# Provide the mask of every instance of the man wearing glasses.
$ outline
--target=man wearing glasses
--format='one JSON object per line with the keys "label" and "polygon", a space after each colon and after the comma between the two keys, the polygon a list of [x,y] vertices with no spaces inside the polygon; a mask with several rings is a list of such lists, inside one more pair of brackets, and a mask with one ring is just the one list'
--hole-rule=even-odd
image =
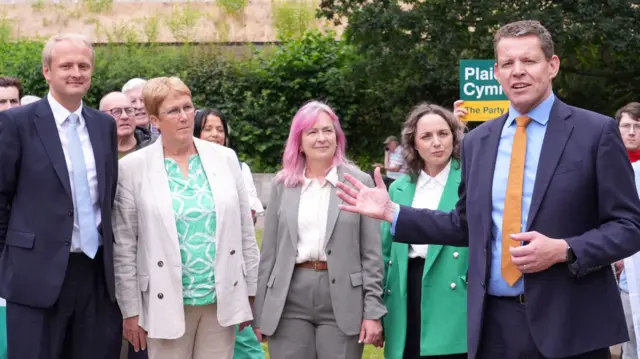
{"label": "man wearing glasses", "polygon": [[[622,359],[638,359],[638,350],[634,322],[633,317],[634,317],[632,308],[639,304],[637,300],[637,295],[634,291],[640,278],[636,278],[638,270],[628,274],[624,264],[632,258],[615,262],[616,275],[619,276],[619,286],[629,334],[630,340],[622,345]],[[618,124],[621,135],[630,160],[636,173],[636,186],[640,187],[638,182],[640,178],[640,138],[640,102],[631,102],[617,111],[615,118]],[[633,256],[635,263],[640,258]],[[635,301],[633,305],[631,303]]]}
{"label": "man wearing glasses", "polygon": [[116,120],[118,141],[118,156],[121,158],[128,154],[146,146],[153,142],[151,138],[144,138],[135,131],[136,127],[135,110],[127,96],[120,92],[111,92],[102,98],[99,107],[100,111],[110,114]]}

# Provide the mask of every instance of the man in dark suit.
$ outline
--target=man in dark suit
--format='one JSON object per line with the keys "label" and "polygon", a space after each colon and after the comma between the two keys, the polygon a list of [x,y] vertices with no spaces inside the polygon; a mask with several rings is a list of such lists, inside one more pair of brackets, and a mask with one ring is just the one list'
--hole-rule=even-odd
{"label": "man in dark suit", "polygon": [[120,313],[114,297],[113,242],[111,212],[117,181],[117,154],[115,122],[110,116],[85,106],[81,100],[90,87],[94,54],[91,43],[80,35],[56,35],[46,43],[43,52],[43,74],[49,84],[49,94],[40,101],[0,113],[0,296],[7,299],[8,359],[118,359],[122,329]]}
{"label": "man in dark suit", "polygon": [[610,358],[608,346],[628,340],[622,306],[610,264],[640,250],[640,201],[634,186],[633,172],[615,122],[611,118],[564,104],[553,95],[551,82],[559,70],[559,59],[555,56],[551,36],[543,26],[533,21],[521,21],[505,25],[495,34],[494,45],[496,56],[495,73],[510,101],[509,114],[483,124],[466,135],[462,147],[462,177],[456,209],[450,213],[401,207],[391,202],[377,173],[376,188],[369,188],[349,177],[355,189],[339,183],[340,196],[346,203],[341,208],[391,222],[396,241],[415,244],[469,245],[468,298],[468,352],[471,359],[559,358],[590,359]]}

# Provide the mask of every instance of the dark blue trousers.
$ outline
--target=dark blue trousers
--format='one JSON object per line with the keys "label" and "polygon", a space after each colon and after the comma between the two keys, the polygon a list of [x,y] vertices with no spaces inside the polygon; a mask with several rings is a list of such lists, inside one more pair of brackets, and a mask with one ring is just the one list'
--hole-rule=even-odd
{"label": "dark blue trousers", "polygon": [[[525,305],[511,298],[503,299],[498,297],[488,296],[485,301],[485,308],[482,339],[477,359],[549,359],[538,351],[530,332],[525,310]],[[610,359],[611,355],[608,347],[562,359]]]}

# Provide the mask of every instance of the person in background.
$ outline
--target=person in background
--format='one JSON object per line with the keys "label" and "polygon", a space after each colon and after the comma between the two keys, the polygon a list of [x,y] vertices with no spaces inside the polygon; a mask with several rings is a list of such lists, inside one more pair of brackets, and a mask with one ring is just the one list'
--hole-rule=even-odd
{"label": "person in background", "polygon": [[137,137],[145,141],[149,140],[153,143],[157,138],[159,134],[158,130],[151,122],[146,110],[142,93],[143,88],[147,82],[147,80],[140,78],[133,78],[125,83],[121,91],[123,93],[130,99],[131,103],[135,110],[136,132],[138,132]]}
{"label": "person in background", "polygon": [[402,152],[403,150],[399,143],[398,139],[394,136],[389,136],[383,143],[385,146],[384,164],[375,163],[372,167],[386,169],[384,180],[387,187],[395,180],[404,174],[406,167]]}
{"label": "person in background", "polygon": [[11,108],[20,106],[20,99],[22,96],[23,89],[20,80],[14,77],[0,76],[0,111],[6,110]]}
{"label": "person in background", "polygon": [[[120,159],[126,155],[146,146],[150,143],[150,139],[144,140],[140,139],[135,130],[136,128],[134,116],[134,110],[127,96],[120,92],[111,92],[102,98],[99,105],[99,110],[112,116],[116,121],[118,141],[118,158]],[[132,344],[123,337],[123,344],[121,350],[120,359],[146,359],[147,355],[146,350],[136,352]]]}
{"label": "person in background", "polygon": [[[410,245],[393,241],[390,224],[385,221],[382,226],[382,244],[385,267],[385,304],[389,313],[384,317],[385,359],[410,359],[431,358],[466,359],[467,346],[466,333],[467,328],[466,309],[467,290],[468,248],[437,245]],[[419,104],[410,114],[402,129],[402,145],[407,173],[392,183],[389,190],[391,200],[402,205],[446,211],[453,210],[458,200],[458,189],[461,177],[460,168],[460,149],[463,124],[449,111],[439,106],[430,104]]]}
{"label": "person in background", "polygon": [[22,106],[27,105],[31,103],[35,102],[41,99],[40,97],[32,95],[25,95],[20,99],[20,103]]}
{"label": "person in background", "polygon": [[[215,143],[223,146],[230,147],[231,139],[227,122],[219,111],[215,109],[203,109],[196,112],[194,123],[194,137]],[[239,331],[239,326],[236,326],[236,334],[234,354],[234,359],[264,359],[265,355],[262,347],[250,325],[246,330]],[[263,209],[262,205],[257,195],[249,167],[242,161],[237,164],[242,167],[242,172],[249,198],[253,220],[256,221],[256,213],[261,213]]]}
{"label": "person in background", "polygon": [[135,110],[131,105],[127,96],[120,92],[111,92],[102,98],[99,105],[99,110],[109,114],[116,120],[118,139],[118,157],[121,158],[128,154],[147,146],[152,143],[151,139],[136,131],[136,124],[134,116]]}
{"label": "person in background", "polygon": [[[638,167],[635,163],[640,159],[640,102],[632,102],[617,110],[615,116],[630,162],[634,164],[635,171],[638,171]],[[622,359],[638,359],[637,350],[637,344],[629,294],[629,290],[626,271],[624,269],[624,260],[620,260],[615,263],[616,276],[619,276],[619,286],[627,327],[629,334],[629,341],[622,344]]]}
{"label": "person in background", "polygon": [[143,89],[145,107],[153,123],[160,128],[162,135],[151,145],[126,156],[119,161],[120,173],[114,208],[114,261],[116,280],[116,294],[124,320],[124,335],[133,344],[136,351],[148,347],[149,359],[203,358],[232,359],[236,324],[243,330],[253,319],[251,305],[256,292],[259,255],[247,194],[237,157],[231,149],[204,141],[193,137],[195,112],[189,88],[177,77],[161,77],[150,80]]}
{"label": "person in background", "polygon": [[[197,111],[195,116],[194,137],[219,144],[228,147],[233,148],[229,125],[218,109],[203,109]],[[257,192],[253,179],[250,167],[243,161],[239,162],[248,192],[252,215],[255,224],[258,215],[264,214],[264,207],[259,198]]]}
{"label": "person in background", "polygon": [[372,184],[372,179],[349,162],[345,156],[346,140],[337,116],[329,106],[317,101],[311,101],[298,110],[293,119],[283,157],[283,168],[276,176],[266,216],[255,308],[254,330],[258,340],[268,339],[270,357],[280,359],[357,359],[362,357],[364,344],[380,344],[382,339],[381,319],[387,312],[382,299],[382,284],[384,273],[380,242],[380,222],[356,214],[340,213],[336,193],[336,183],[344,180],[346,173]]}

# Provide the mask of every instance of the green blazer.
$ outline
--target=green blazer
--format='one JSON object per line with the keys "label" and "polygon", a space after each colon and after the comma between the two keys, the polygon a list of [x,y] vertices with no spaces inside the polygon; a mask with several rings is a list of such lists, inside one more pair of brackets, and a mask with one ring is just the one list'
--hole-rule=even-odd
{"label": "green blazer", "polygon": [[[468,248],[437,245],[429,245],[422,280],[420,351],[421,356],[446,355],[467,352],[467,288]],[[384,353],[386,359],[402,359],[405,345],[407,321],[407,281],[409,244],[393,242],[389,223],[383,221],[382,232],[383,259],[385,263],[384,298],[388,313],[383,319],[385,339]],[[458,188],[461,180],[461,176],[457,161],[452,160],[450,172],[437,210],[446,211],[453,210],[458,199]],[[393,202],[411,207],[417,184],[411,181],[409,176],[405,175],[392,183],[388,191]]]}

